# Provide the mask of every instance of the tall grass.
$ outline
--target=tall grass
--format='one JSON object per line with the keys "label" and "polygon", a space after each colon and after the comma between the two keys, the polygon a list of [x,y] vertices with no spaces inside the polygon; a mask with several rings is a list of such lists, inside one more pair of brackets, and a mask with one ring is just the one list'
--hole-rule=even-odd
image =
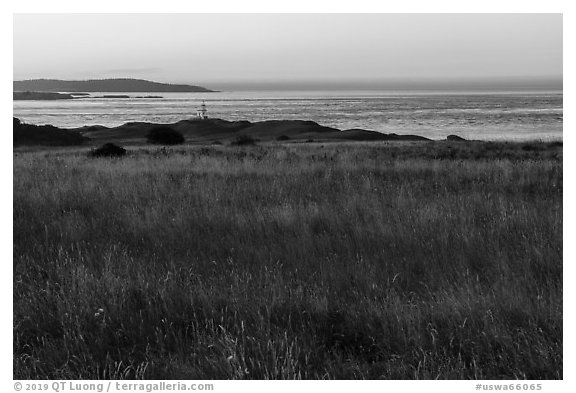
{"label": "tall grass", "polygon": [[123,159],[91,159],[83,151],[21,152],[14,160],[14,377],[20,379],[128,378],[132,379],[319,378],[459,379],[464,378],[562,378],[562,174],[561,147],[545,145],[543,149],[522,149],[520,145],[430,144],[292,144],[249,147],[184,147],[174,150],[134,149]]}

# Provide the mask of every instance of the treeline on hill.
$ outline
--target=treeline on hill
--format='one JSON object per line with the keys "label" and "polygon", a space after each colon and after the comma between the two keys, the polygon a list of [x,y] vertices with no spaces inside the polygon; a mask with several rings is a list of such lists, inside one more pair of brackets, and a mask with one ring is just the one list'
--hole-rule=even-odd
{"label": "treeline on hill", "polygon": [[51,125],[43,125],[41,126],[22,123],[19,118],[13,118],[13,146],[30,145],[61,146],[66,146],[81,145],[90,139],[75,131],[61,129]]}

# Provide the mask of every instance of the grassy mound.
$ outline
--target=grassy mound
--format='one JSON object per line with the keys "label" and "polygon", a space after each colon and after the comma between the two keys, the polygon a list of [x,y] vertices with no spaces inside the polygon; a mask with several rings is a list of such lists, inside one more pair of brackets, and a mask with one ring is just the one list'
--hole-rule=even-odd
{"label": "grassy mound", "polygon": [[79,133],[75,131],[65,130],[49,125],[40,126],[21,123],[20,119],[14,118],[13,123],[13,146],[32,145],[57,146],[66,146],[81,145],[90,140]]}

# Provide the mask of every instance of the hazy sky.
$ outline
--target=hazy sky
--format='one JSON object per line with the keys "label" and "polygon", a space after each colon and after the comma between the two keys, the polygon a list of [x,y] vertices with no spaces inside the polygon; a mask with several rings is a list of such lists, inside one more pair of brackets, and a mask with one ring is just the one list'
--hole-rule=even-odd
{"label": "hazy sky", "polygon": [[14,19],[14,79],[46,78],[79,79],[117,77],[132,77],[166,82],[199,84],[207,87],[240,86],[268,82],[286,83],[337,82],[342,85],[397,84],[432,84],[462,81],[501,83],[513,81],[562,84],[562,14],[15,14]]}

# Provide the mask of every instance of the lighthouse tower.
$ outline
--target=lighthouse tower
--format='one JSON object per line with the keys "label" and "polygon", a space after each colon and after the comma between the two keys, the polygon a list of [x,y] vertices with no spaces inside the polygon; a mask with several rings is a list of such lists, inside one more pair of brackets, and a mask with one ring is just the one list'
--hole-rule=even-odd
{"label": "lighthouse tower", "polygon": [[197,118],[202,119],[206,119],[208,118],[206,106],[205,102],[203,101],[201,105],[200,109],[197,110]]}

